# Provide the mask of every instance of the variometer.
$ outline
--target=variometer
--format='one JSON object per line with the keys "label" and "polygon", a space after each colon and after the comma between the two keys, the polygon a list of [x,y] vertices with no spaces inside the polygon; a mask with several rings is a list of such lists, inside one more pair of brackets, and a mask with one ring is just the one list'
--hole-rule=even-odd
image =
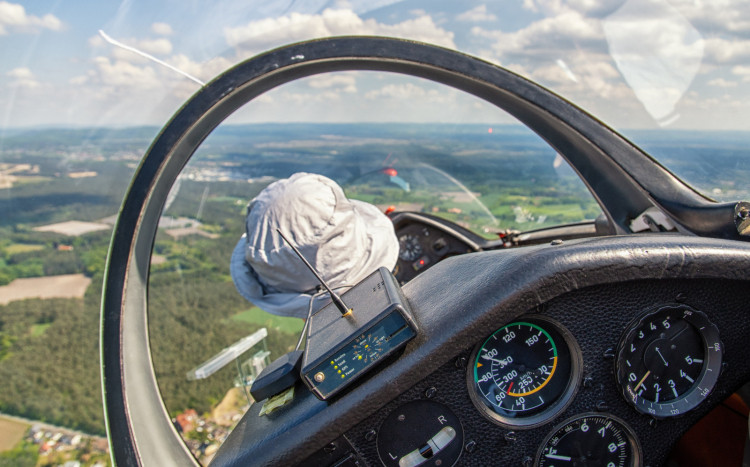
{"label": "variometer", "polygon": [[640,412],[661,418],[679,415],[696,407],[707,397],[715,385],[721,370],[722,348],[717,327],[711,323],[706,315],[685,305],[669,305],[647,313],[628,329],[619,343],[616,367],[617,379],[626,400]]}

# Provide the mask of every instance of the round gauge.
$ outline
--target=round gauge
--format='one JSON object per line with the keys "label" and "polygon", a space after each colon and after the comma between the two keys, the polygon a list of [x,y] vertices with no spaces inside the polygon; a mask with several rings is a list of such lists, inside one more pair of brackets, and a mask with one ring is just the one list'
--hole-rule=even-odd
{"label": "round gauge", "polygon": [[530,428],[541,425],[559,414],[570,402],[580,380],[581,357],[580,351],[571,334],[555,321],[542,316],[529,316],[500,328],[475,349],[467,375],[472,400],[481,412],[500,425],[518,428]]}
{"label": "round gauge", "polygon": [[722,353],[718,330],[703,313],[684,305],[664,306],[652,312],[647,313],[628,329],[619,343],[616,365],[617,380],[625,397],[639,412],[661,418],[682,414],[696,407],[707,397],[715,385],[721,370]]}
{"label": "round gauge", "polygon": [[407,234],[399,237],[399,245],[400,249],[399,256],[401,260],[409,262],[414,261],[422,255],[423,249],[418,237]]}
{"label": "round gauge", "polygon": [[448,406],[430,400],[417,400],[402,405],[393,410],[385,419],[377,432],[376,446],[379,457],[385,467],[418,466],[438,466],[449,467],[456,464],[462,454],[464,435],[460,420]]}
{"label": "round gauge", "polygon": [[558,466],[563,463],[567,466],[585,466],[634,467],[642,465],[642,455],[640,445],[632,429],[622,420],[612,415],[599,413],[588,413],[575,416],[555,427],[545,439],[537,454],[536,465],[541,466]]}

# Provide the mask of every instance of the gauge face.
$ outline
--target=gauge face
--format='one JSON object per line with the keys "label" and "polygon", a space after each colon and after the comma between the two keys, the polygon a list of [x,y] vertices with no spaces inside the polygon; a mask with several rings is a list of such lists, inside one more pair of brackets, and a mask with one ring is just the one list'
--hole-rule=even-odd
{"label": "gauge face", "polygon": [[399,237],[399,245],[400,249],[399,256],[403,261],[409,262],[414,261],[422,255],[423,249],[418,237],[409,234]]}
{"label": "gauge face", "polygon": [[460,420],[449,407],[431,400],[417,400],[401,405],[389,414],[378,430],[376,443],[378,454],[383,465],[387,467],[422,466],[440,466],[449,467],[456,464],[463,450],[464,433]]}
{"label": "gauge face", "polygon": [[598,413],[587,413],[570,418],[554,428],[544,441],[537,455],[536,466],[586,466],[633,467],[642,465],[642,456],[639,443],[632,429],[623,421],[611,415]]}
{"label": "gauge face", "polygon": [[500,328],[475,349],[468,375],[472,399],[477,407],[492,420],[501,425],[530,428],[542,424],[555,416],[568,405],[576,388],[580,372],[580,352],[571,335],[554,321],[543,317],[527,317]]}
{"label": "gauge face", "polygon": [[718,330],[703,313],[683,305],[663,307],[642,317],[625,334],[618,347],[617,379],[625,397],[638,411],[658,417],[675,416],[693,409],[705,399],[714,387],[721,369],[722,353]]}

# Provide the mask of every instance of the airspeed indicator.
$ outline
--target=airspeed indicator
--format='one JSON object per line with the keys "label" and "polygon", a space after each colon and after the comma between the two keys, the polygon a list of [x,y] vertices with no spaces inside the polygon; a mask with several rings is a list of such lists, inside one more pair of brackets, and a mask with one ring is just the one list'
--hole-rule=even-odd
{"label": "airspeed indicator", "polygon": [[555,415],[567,405],[577,383],[580,364],[580,352],[571,335],[553,320],[539,316],[531,316],[500,328],[475,349],[468,377],[473,402],[488,417],[499,424],[517,427],[530,427],[537,426]]}

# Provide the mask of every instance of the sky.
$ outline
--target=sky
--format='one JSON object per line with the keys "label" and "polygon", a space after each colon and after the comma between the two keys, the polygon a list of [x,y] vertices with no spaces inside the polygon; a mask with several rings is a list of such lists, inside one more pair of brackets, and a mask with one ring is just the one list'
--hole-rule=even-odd
{"label": "sky", "polygon": [[[200,86],[226,69],[263,51],[298,41],[336,35],[381,35],[420,40],[474,55],[535,80],[617,128],[650,128],[747,130],[750,87],[750,0],[499,0],[495,1],[413,0],[279,0],[216,1],[186,0],[101,2],[46,0],[22,3],[0,0],[0,128],[162,125]],[[507,115],[473,97],[424,80],[370,72],[347,72],[310,77],[275,89],[253,101],[231,118],[230,122],[345,121],[372,121],[502,123],[513,121]],[[165,66],[127,49],[134,49],[170,65]],[[125,46],[112,45],[105,36]]]}

